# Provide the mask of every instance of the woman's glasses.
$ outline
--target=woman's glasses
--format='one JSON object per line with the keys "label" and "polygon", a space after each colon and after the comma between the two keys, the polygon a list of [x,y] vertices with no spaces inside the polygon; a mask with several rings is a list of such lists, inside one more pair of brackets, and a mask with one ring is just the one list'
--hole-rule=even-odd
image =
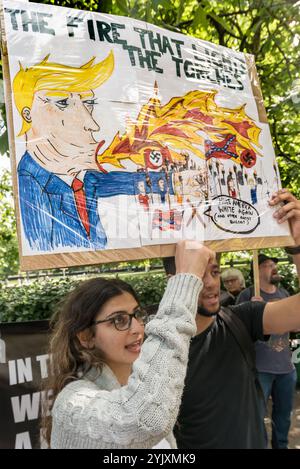
{"label": "woman's glasses", "polygon": [[149,318],[147,312],[141,309],[137,309],[131,314],[123,312],[120,312],[111,317],[104,320],[98,320],[93,322],[94,326],[101,323],[109,322],[113,324],[115,328],[119,331],[123,331],[128,330],[131,326],[133,317],[141,324],[145,325]]}

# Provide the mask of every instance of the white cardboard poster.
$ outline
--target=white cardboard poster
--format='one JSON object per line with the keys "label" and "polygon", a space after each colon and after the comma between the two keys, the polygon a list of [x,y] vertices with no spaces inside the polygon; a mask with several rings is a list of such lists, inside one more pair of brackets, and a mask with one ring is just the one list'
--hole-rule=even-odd
{"label": "white cardboard poster", "polygon": [[34,257],[40,255],[74,253],[136,248],[174,243],[184,237],[206,241],[289,236],[288,224],[278,226],[268,205],[269,196],[281,186],[268,124],[259,113],[258,99],[253,90],[260,86],[251,75],[249,59],[244,54],[191,37],[179,34],[133,19],[46,5],[4,0],[4,15],[10,77],[16,176],[15,196],[18,204],[19,222],[18,228],[22,258],[31,259],[34,268]]}

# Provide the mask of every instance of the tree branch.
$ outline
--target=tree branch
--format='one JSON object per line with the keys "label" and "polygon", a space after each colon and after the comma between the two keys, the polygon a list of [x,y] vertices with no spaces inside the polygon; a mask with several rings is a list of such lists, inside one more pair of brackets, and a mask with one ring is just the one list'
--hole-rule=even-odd
{"label": "tree branch", "polygon": [[289,60],[286,56],[280,45],[278,43],[274,36],[271,32],[269,28],[269,25],[267,25],[267,27],[269,34],[272,38],[273,41],[275,45],[278,49],[282,55],[286,64],[287,69],[287,73],[288,73],[290,79],[292,80],[292,75],[290,71],[290,65]]}
{"label": "tree branch", "polygon": [[245,15],[251,12],[251,10],[249,9],[247,10],[239,10],[234,12],[228,13],[222,13],[223,18],[224,17],[235,16],[242,14],[240,15]]}
{"label": "tree branch", "polygon": [[[273,133],[273,138],[274,136],[276,150],[280,150],[277,153],[278,155],[283,157],[288,161],[294,164],[300,164],[295,161],[289,156],[284,152],[280,145],[278,141],[278,138],[276,126],[276,122],[274,121],[272,125]],[[295,156],[297,156],[296,154]]]}

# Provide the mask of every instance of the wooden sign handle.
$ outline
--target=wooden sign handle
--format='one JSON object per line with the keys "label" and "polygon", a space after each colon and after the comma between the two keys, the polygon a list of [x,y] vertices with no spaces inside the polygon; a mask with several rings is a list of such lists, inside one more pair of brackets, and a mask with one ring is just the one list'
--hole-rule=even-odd
{"label": "wooden sign handle", "polygon": [[255,250],[253,252],[253,270],[254,288],[254,295],[257,296],[255,297],[260,296],[260,288],[259,273],[258,256],[258,252],[259,251]]}

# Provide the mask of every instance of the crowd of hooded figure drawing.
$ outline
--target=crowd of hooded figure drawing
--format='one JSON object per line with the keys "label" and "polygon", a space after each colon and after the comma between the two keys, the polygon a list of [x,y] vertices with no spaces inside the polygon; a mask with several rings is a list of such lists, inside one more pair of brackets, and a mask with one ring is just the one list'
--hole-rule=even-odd
{"label": "crowd of hooded figure drawing", "polygon": [[158,181],[158,191],[161,203],[164,204],[166,201],[167,188],[165,186],[165,180],[162,178],[161,177]]}
{"label": "crowd of hooded figure drawing", "polygon": [[271,192],[274,192],[280,188],[279,185],[278,170],[275,164],[273,165],[274,175],[274,182],[271,188],[268,185],[268,181],[263,179],[263,170],[261,175],[258,175],[258,171],[252,168],[248,169],[241,164],[239,166],[235,164],[225,166],[217,160],[208,160],[209,180],[209,193],[211,197],[222,195],[227,195],[231,197],[251,202],[252,206],[258,204],[258,188],[261,187],[260,194],[261,198],[265,197],[268,198]]}
{"label": "crowd of hooded figure drawing", "polygon": [[[115,69],[113,52],[97,64],[94,56],[86,63],[78,67],[48,61],[49,55],[40,62],[26,68],[21,65],[13,80],[13,91],[15,106],[22,120],[22,127],[18,136],[25,136],[26,150],[18,164],[18,182],[20,211],[24,236],[30,249],[36,252],[51,252],[58,248],[74,248],[105,249],[108,239],[100,219],[99,210],[101,199],[120,195],[133,196],[146,212],[155,199],[169,211],[169,224],[165,223],[166,229],[174,229],[174,204],[181,205],[181,211],[198,196],[202,200],[222,191],[226,186],[225,178],[228,171],[224,164],[229,161],[234,163],[232,177],[227,180],[227,186],[233,198],[239,191],[238,186],[244,183],[247,171],[255,165],[260,151],[259,137],[260,129],[245,111],[245,106],[232,109],[219,106],[216,102],[217,91],[190,91],[163,104],[158,96],[158,85],[154,84],[153,96],[142,106],[138,115],[133,119],[127,117],[124,132],[116,131],[115,136],[105,150],[105,140],[96,141],[95,136],[101,129],[94,117],[94,110],[96,102],[95,90],[112,77]],[[136,167],[135,173],[127,169],[126,160],[130,160]],[[209,175],[216,185],[214,192],[208,182]]]}
{"label": "crowd of hooded figure drawing", "polygon": [[138,200],[141,206],[143,206],[144,210],[148,211],[149,209],[149,197],[146,191],[145,181],[141,180],[140,182],[139,180],[137,184],[138,188]]}
{"label": "crowd of hooded figure drawing", "polygon": [[248,182],[250,189],[251,202],[253,205],[257,204],[257,184],[256,184],[254,179],[252,178],[251,177],[248,181]]}
{"label": "crowd of hooded figure drawing", "polygon": [[237,198],[237,194],[233,179],[232,174],[229,174],[227,178],[227,183],[228,195],[234,198]]}

